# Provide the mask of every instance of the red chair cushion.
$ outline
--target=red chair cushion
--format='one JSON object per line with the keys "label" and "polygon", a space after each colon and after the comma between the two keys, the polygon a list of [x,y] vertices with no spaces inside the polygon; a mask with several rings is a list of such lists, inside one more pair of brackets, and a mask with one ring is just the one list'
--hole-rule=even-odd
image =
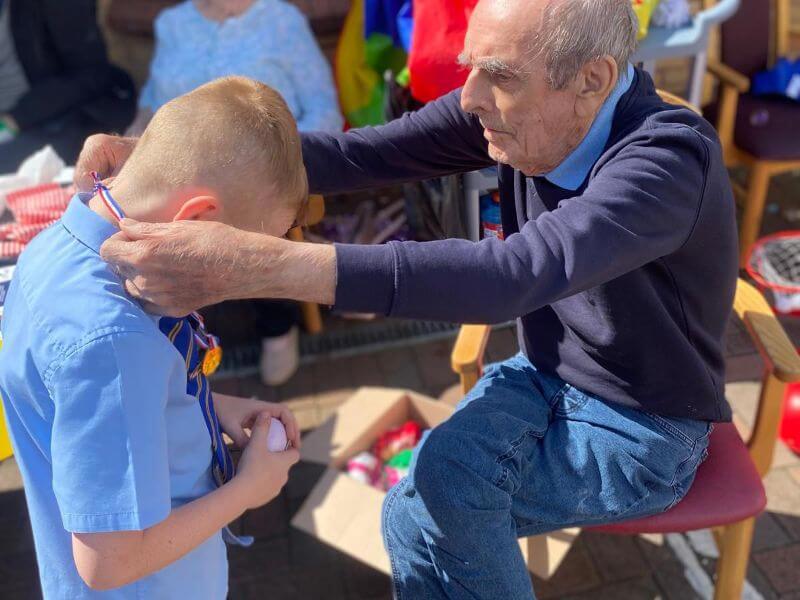
{"label": "red chair cushion", "polygon": [[766,495],[761,478],[750,458],[747,448],[732,423],[717,424],[710,438],[708,457],[698,470],[694,483],[682,501],[669,511],[648,517],[591,528],[596,531],[625,534],[685,532],[733,523],[759,514],[766,506]]}

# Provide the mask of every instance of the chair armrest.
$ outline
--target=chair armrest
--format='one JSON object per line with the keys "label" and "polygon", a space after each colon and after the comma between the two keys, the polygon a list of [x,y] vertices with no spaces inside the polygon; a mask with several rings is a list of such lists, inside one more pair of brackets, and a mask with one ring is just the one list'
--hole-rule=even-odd
{"label": "chair armrest", "polygon": [[309,226],[318,224],[321,221],[325,214],[325,204],[323,196],[315,194],[309,196],[305,217],[305,224]]}
{"label": "chair armrest", "polygon": [[747,77],[730,67],[718,61],[709,59],[707,63],[707,70],[722,83],[731,86],[740,93],[746,93],[750,87],[750,82]]}
{"label": "chair armrest", "polygon": [[466,371],[473,371],[481,367],[485,350],[491,330],[490,326],[486,325],[463,325],[460,330],[451,355],[451,362],[452,368],[456,373],[460,374]]}
{"label": "chair armrest", "polygon": [[487,325],[463,325],[460,330],[451,355],[451,364],[453,371],[459,375],[462,391],[465,395],[476,384],[482,373],[483,359],[491,328]]}
{"label": "chair armrest", "polygon": [[679,96],[665,90],[657,89],[656,92],[666,103],[682,106],[694,112],[698,115],[702,116],[702,112],[699,107],[696,106]]}
{"label": "chair armrest", "polygon": [[780,323],[775,316],[770,306],[758,290],[750,284],[740,279],[738,283],[734,305],[735,310],[746,326],[755,344],[767,366],[777,379],[785,383],[790,383],[800,381],[800,356]]}

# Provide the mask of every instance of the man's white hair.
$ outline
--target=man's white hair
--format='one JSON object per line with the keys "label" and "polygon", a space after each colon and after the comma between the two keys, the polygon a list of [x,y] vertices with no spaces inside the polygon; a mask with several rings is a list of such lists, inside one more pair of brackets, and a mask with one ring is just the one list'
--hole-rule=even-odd
{"label": "man's white hair", "polygon": [[535,49],[543,55],[550,85],[555,89],[562,89],[575,78],[583,65],[607,55],[616,61],[620,74],[624,73],[628,61],[637,45],[638,21],[630,0],[551,0],[544,9],[542,25],[535,41]]}

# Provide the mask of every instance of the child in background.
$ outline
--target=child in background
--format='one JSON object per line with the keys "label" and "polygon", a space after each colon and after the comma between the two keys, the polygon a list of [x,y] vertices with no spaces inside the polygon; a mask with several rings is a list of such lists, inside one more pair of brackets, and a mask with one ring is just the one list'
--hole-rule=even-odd
{"label": "child in background", "polygon": [[[307,186],[296,125],[285,103],[273,89],[244,78],[226,78],[206,85],[165,105],[158,111],[110,189],[98,184],[98,194],[76,195],[61,220],[34,239],[21,256],[6,301],[2,329],[4,344],[0,361],[0,387],[17,460],[23,476],[45,599],[114,598],[226,598],[227,562],[223,538],[226,525],[247,510],[266,503],[278,494],[298,456],[296,449],[270,454],[267,444],[270,417],[280,418],[294,447],[300,446],[297,424],[288,409],[259,401],[211,394],[203,367],[203,347],[214,344],[198,319],[151,316],[127,295],[119,276],[98,256],[101,244],[117,231],[117,219],[125,215],[144,221],[213,220],[278,236],[285,235],[307,198]],[[223,429],[244,450],[236,472],[220,435]]]}

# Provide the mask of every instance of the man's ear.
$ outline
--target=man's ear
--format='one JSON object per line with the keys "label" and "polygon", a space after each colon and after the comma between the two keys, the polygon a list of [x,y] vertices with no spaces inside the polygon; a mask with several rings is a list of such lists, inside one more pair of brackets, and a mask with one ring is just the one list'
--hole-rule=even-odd
{"label": "man's ear", "polygon": [[589,116],[593,116],[612,91],[616,84],[618,76],[618,68],[615,60],[610,56],[606,55],[583,65],[576,80],[576,104],[579,111],[587,111]]}
{"label": "man's ear", "polygon": [[174,217],[172,221],[187,220],[194,220],[215,221],[220,220],[220,213],[221,209],[219,201],[214,195],[197,195],[186,199]]}

